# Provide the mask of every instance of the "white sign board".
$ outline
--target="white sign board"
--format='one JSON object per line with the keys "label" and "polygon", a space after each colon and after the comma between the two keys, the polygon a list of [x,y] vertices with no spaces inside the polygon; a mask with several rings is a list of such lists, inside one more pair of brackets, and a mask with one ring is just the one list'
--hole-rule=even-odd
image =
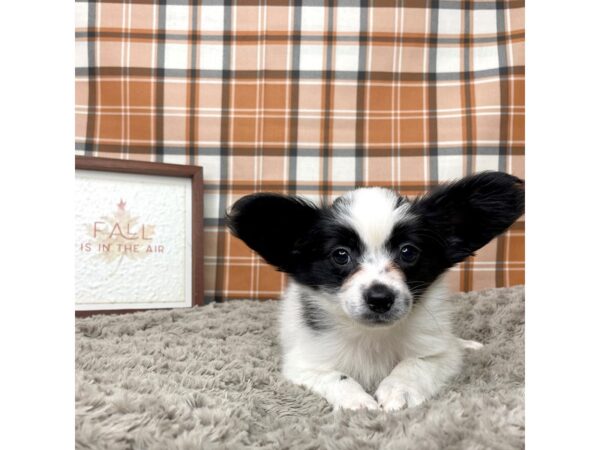
{"label": "white sign board", "polygon": [[76,170],[75,205],[75,290],[76,311],[187,307],[192,306],[192,182],[190,178],[108,172],[91,170]]}

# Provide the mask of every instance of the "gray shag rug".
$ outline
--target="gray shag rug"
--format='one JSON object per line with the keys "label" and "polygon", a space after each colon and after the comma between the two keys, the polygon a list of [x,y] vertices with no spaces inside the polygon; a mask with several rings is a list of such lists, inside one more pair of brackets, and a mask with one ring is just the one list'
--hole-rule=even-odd
{"label": "gray shag rug", "polygon": [[322,398],[281,378],[278,371],[280,361],[277,338],[277,302],[235,301],[184,310],[154,311],[116,316],[97,316],[76,320],[76,447],[80,449],[235,449],[239,448],[294,449],[421,449],[524,448],[524,291],[522,286],[456,295],[450,300],[456,303],[456,331],[460,337],[484,342],[484,349],[467,353],[463,372],[445,389],[432,399],[415,408],[392,413],[373,411],[334,411]]}

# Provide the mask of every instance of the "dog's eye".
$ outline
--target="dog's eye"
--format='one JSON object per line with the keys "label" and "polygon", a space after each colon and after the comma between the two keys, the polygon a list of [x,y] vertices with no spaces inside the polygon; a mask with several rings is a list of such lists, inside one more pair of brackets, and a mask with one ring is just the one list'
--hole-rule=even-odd
{"label": "dog's eye", "polygon": [[420,252],[418,248],[413,245],[409,244],[404,244],[400,249],[400,256],[403,262],[410,264],[414,263],[418,259]]}
{"label": "dog's eye", "polygon": [[350,254],[348,250],[344,248],[337,248],[332,252],[331,257],[334,262],[339,265],[345,265],[349,263],[351,259]]}

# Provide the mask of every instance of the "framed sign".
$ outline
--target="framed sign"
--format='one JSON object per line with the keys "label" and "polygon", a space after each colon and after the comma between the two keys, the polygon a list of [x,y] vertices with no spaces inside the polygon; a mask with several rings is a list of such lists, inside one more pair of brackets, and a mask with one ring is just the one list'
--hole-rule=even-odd
{"label": "framed sign", "polygon": [[203,196],[202,167],[193,166],[76,156],[75,175],[75,308],[77,317],[98,313],[119,313],[151,309],[187,307],[203,304],[202,200]]}

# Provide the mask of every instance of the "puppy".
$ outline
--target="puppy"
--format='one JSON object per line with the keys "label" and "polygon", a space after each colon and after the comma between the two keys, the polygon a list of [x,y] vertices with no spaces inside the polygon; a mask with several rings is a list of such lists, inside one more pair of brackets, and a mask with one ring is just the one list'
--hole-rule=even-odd
{"label": "puppy", "polygon": [[334,408],[395,410],[420,404],[435,394],[460,370],[463,349],[478,347],[477,343],[461,340],[452,334],[451,307],[441,277],[449,268],[465,259],[513,224],[524,213],[524,181],[501,172],[483,172],[436,188],[423,197],[411,200],[383,188],[361,188],[339,197],[330,206],[320,207],[298,197],[261,193],[243,197],[233,205],[228,216],[229,229],[268,263],[291,276],[282,300],[280,322],[283,375],[294,383],[305,386],[324,397]]}

